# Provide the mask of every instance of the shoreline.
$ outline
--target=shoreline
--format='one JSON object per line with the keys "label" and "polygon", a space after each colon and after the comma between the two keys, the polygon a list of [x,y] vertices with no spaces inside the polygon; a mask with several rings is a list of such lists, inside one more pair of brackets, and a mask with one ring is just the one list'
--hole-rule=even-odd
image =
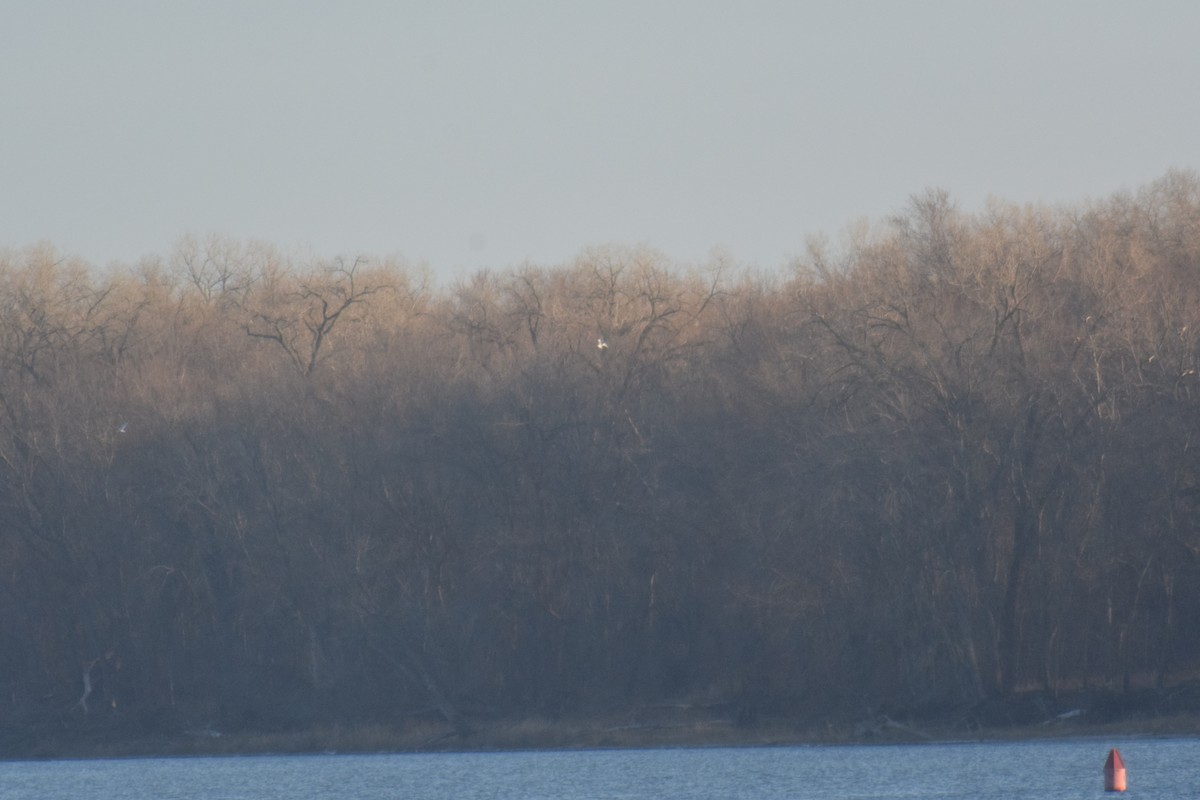
{"label": "shoreline", "polygon": [[611,725],[612,720],[547,720],[534,718],[493,721],[459,737],[449,727],[433,723],[334,725],[282,731],[245,731],[226,733],[208,730],[141,735],[98,729],[54,734],[44,731],[25,736],[9,731],[0,740],[0,761],[71,760],[281,755],[345,755],[633,749],[822,746],[935,745],[1082,739],[1181,738],[1200,736],[1200,715],[1186,714],[1090,723],[1081,717],[1028,724],[981,727],[969,730],[945,720],[895,722],[885,717],[870,724],[813,726],[797,720],[778,719],[741,726],[719,718],[680,723],[641,723]]}

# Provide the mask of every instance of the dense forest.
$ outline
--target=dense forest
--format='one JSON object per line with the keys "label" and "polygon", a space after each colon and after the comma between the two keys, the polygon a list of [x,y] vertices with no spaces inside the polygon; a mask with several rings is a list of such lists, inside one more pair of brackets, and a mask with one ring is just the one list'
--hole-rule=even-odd
{"label": "dense forest", "polygon": [[1143,189],[1060,209],[996,203],[968,214],[936,190],[917,195],[898,217],[849,231],[836,245],[816,244],[784,272],[761,274],[722,259],[682,266],[647,248],[588,249],[570,264],[484,271],[443,289],[397,261],[346,258],[305,262],[267,245],[211,238],[182,240],[173,252],[105,272],[44,245],[0,253],[0,729],[119,724],[142,731],[279,729],[436,716],[463,731],[480,719],[546,717],[673,702],[820,719],[965,708],[1024,690],[1163,685],[1193,678],[1200,666],[1200,466],[1200,177],[1175,171]]}

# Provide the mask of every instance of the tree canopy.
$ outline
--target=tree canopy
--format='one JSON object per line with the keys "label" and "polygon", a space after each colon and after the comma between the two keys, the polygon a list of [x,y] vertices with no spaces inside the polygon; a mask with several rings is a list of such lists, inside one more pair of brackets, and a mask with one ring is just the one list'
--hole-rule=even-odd
{"label": "tree canopy", "polygon": [[477,717],[576,713],[658,702],[707,702],[746,710],[783,709],[816,721],[881,709],[910,712],[969,706],[1024,689],[1172,682],[1200,668],[1200,568],[1200,179],[1175,171],[1141,190],[1066,209],[999,204],[968,215],[939,191],[916,195],[905,212],[832,247],[816,245],[785,274],[754,274],[723,262],[684,267],[647,248],[596,247],[567,265],[484,271],[448,289],[432,289],[403,264],[357,257],[304,263],[262,244],[186,239],[172,253],[106,274],[44,246],[0,253],[0,677],[5,690],[0,728],[118,719],[142,729],[282,727],[436,714],[463,730]]}

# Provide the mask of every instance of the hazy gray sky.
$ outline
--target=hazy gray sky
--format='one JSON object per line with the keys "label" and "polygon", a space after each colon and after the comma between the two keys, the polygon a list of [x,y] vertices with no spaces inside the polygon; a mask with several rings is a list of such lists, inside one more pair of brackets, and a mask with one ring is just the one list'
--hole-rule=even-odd
{"label": "hazy gray sky", "polygon": [[184,234],[219,234],[319,256],[400,254],[449,278],[483,267],[565,263],[591,244],[651,244],[679,263],[702,262],[719,246],[740,262],[772,270],[803,251],[806,237],[900,211],[914,191],[945,187],[968,210],[980,209],[989,195],[1022,202],[1075,202],[1146,184],[1172,167],[1200,168],[1200,2],[745,2],[385,1],[223,0],[0,0],[0,247],[20,247],[42,241],[100,266],[168,252]]}

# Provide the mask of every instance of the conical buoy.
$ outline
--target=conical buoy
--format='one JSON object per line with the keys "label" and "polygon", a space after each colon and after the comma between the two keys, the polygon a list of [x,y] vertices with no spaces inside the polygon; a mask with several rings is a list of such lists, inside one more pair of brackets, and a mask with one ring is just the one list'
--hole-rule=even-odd
{"label": "conical buoy", "polygon": [[1126,769],[1122,758],[1117,748],[1112,748],[1109,753],[1104,766],[1104,775],[1105,791],[1116,792],[1126,792]]}

